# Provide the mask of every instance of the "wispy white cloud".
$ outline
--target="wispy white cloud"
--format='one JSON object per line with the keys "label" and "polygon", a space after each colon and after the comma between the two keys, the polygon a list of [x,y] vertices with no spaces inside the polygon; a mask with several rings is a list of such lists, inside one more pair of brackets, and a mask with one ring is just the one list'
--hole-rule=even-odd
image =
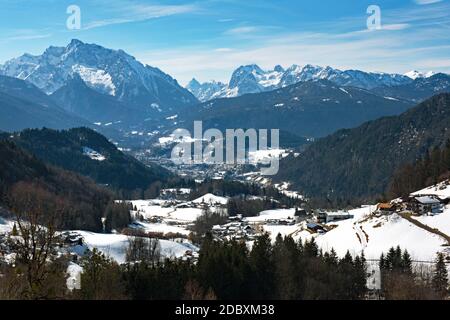
{"label": "wispy white cloud", "polygon": [[383,24],[382,27],[383,30],[392,30],[390,31],[402,30],[406,29],[410,27],[410,25],[406,23],[399,23],[397,24]]}
{"label": "wispy white cloud", "polygon": [[111,25],[144,21],[157,18],[195,12],[199,10],[198,6],[194,4],[178,5],[149,5],[130,3],[117,2],[108,9],[117,15],[117,16],[109,18],[91,21],[85,24],[83,28],[85,30]]}
{"label": "wispy white cloud", "polygon": [[229,35],[240,35],[252,33],[260,31],[261,29],[260,27],[252,26],[244,26],[240,27],[232,28],[230,29],[225,31],[224,34]]}
{"label": "wispy white cloud", "polygon": [[[450,42],[448,37],[450,24],[441,23],[450,17],[449,7],[438,4],[437,8],[425,7],[421,10],[412,9],[401,12],[389,11],[384,12],[384,24],[381,30],[356,29],[355,26],[361,25],[361,21],[352,20],[355,31],[348,31],[350,23],[345,21],[338,21],[334,26],[332,21],[327,25],[322,26],[322,31],[310,32],[273,33],[269,32],[260,33],[256,42],[236,41],[235,45],[225,50],[202,47],[189,47],[166,50],[136,53],[138,58],[151,65],[155,65],[172,74],[182,83],[186,83],[194,76],[203,81],[213,79],[227,82],[232,71],[240,65],[255,63],[266,69],[272,68],[277,64],[282,64],[286,67],[292,64],[307,64],[329,65],[342,69],[351,69],[355,68],[370,71],[379,71],[401,73],[414,69],[426,71],[430,69],[439,72],[450,72],[448,56],[450,56]],[[230,33],[231,28],[226,35],[245,35],[258,34],[252,27],[244,26]],[[239,30],[244,27],[252,29]],[[248,31],[243,34],[237,31]]]}
{"label": "wispy white cloud", "polygon": [[3,43],[5,43],[13,41],[19,41],[32,40],[48,38],[52,36],[53,35],[47,31],[49,30],[44,30],[22,29],[18,29],[10,32],[2,36],[1,41]]}
{"label": "wispy white cloud", "polygon": [[41,34],[29,35],[13,36],[5,38],[3,40],[12,41],[28,40],[41,39],[48,38],[52,36],[52,34],[48,33],[46,34]]}
{"label": "wispy white cloud", "polygon": [[111,18],[109,19],[97,20],[84,24],[82,29],[87,30],[105,26],[119,24],[131,22],[135,21],[139,21],[135,19],[117,18]]}
{"label": "wispy white cloud", "polygon": [[[342,41],[335,43],[318,42],[290,43],[284,42],[268,44],[263,46],[237,49],[227,52],[205,50],[193,48],[184,48],[182,55],[179,50],[169,51],[164,50],[157,52],[138,54],[138,58],[149,64],[157,66],[173,75],[182,83],[186,83],[194,76],[199,79],[205,81],[212,79],[227,82],[232,70],[241,65],[256,63],[265,69],[271,69],[277,64],[281,64],[286,67],[293,64],[302,64],[310,63],[324,66],[328,65],[342,69],[360,69],[370,71],[379,71],[401,73],[414,69],[426,69],[431,68],[437,71],[450,72],[450,67],[448,59],[419,59],[442,51],[442,48],[437,48],[432,46],[418,49],[414,48],[402,48],[398,38],[353,41]],[[445,50],[450,53],[450,46]]]}
{"label": "wispy white cloud", "polygon": [[443,1],[441,0],[414,0],[415,2],[416,3],[420,5],[424,5],[436,3]]}
{"label": "wispy white cloud", "polygon": [[422,66],[424,70],[431,69],[437,70],[438,71],[444,69],[450,69],[450,59],[446,58],[441,58],[443,59],[427,59],[418,61],[418,63]]}
{"label": "wispy white cloud", "polygon": [[213,50],[216,52],[230,52],[234,50],[231,48],[218,48]]}

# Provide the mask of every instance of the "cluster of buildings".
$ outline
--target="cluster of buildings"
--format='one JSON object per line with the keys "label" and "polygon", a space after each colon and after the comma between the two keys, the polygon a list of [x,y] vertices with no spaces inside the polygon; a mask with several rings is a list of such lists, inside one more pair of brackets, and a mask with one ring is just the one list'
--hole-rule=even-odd
{"label": "cluster of buildings", "polygon": [[349,219],[351,219],[355,216],[346,211],[340,211],[330,212],[324,211],[320,211],[316,213],[316,218],[317,222],[322,223],[326,223],[339,221]]}
{"label": "cluster of buildings", "polygon": [[387,203],[379,203],[376,210],[375,215],[387,215],[391,214],[395,212],[403,212],[405,211],[410,212],[415,215],[419,215],[434,214],[442,213],[445,205],[449,204],[450,200],[450,197],[440,197],[436,195],[430,194],[415,194],[399,201],[394,201]]}
{"label": "cluster of buildings", "polygon": [[213,226],[212,231],[213,236],[217,239],[222,240],[244,240],[248,241],[255,240],[258,234],[260,233],[258,229],[255,225],[252,225],[242,219],[242,215],[237,215],[239,216],[229,218],[229,222],[225,224],[221,225],[217,225]]}
{"label": "cluster of buildings", "polygon": [[225,240],[231,240],[229,239],[252,241],[263,231],[263,226],[291,226],[299,224],[299,228],[305,228],[312,233],[326,233],[328,229],[325,225],[326,223],[339,221],[353,218],[353,215],[346,211],[330,212],[321,210],[308,212],[302,208],[296,208],[293,217],[283,218],[273,218],[264,220],[250,221],[243,219],[241,215],[234,217],[230,217],[228,223],[221,225],[217,225],[212,228],[212,232],[216,239]]}
{"label": "cluster of buildings", "polygon": [[295,219],[297,223],[303,221],[310,223],[326,223],[339,221],[349,219],[351,219],[355,216],[346,211],[342,210],[338,211],[332,211],[318,210],[312,211],[309,215],[305,209],[296,209],[295,214]]}

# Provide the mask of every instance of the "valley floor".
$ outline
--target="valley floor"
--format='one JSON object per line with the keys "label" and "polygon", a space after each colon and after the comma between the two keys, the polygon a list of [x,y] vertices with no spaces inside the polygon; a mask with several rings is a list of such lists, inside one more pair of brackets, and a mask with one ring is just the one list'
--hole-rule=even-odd
{"label": "valley floor", "polygon": [[[433,264],[437,253],[442,252],[450,260],[450,246],[444,238],[413,223],[395,212],[389,215],[376,215],[376,206],[365,206],[348,211],[354,218],[321,224],[326,232],[316,232],[310,229],[306,220],[301,221],[295,220],[295,208],[262,211],[257,217],[233,218],[227,224],[213,227],[213,232],[218,239],[243,239],[251,247],[256,236],[264,232],[269,233],[273,242],[278,235],[291,236],[296,240],[306,241],[314,238],[319,247],[324,251],[335,250],[338,256],[343,257],[348,250],[355,257],[363,252],[373,273],[372,282],[377,287],[377,260],[392,247],[399,246],[409,252],[413,261]],[[208,194],[198,199],[191,201],[152,199],[130,201],[134,209],[131,213],[134,220],[130,228],[158,237],[162,258],[197,259],[199,248],[189,240],[192,224],[206,211],[226,213],[227,198]],[[124,263],[130,236],[117,233],[106,234],[75,230],[69,232],[83,238],[83,245],[76,245],[69,248],[70,252],[81,256],[86,249],[96,248],[120,263]],[[441,213],[424,215],[410,218],[445,234],[450,234],[450,204],[443,208]],[[0,235],[12,231],[13,221],[0,219]],[[82,270],[76,263],[71,263],[68,271],[71,276],[69,281],[73,281]],[[449,186],[440,192],[450,192]]]}

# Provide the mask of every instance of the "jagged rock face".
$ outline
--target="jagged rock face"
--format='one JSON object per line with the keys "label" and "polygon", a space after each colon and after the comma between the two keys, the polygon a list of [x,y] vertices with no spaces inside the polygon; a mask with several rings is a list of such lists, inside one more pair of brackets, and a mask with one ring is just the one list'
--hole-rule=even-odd
{"label": "jagged rock face", "polygon": [[263,70],[257,65],[252,65],[242,66],[235,70],[232,75],[228,85],[214,86],[215,82],[206,82],[201,84],[197,81],[190,83],[186,88],[190,91],[202,102],[218,98],[231,97],[235,97],[250,93],[255,93],[268,91],[292,85],[301,82],[309,81],[328,80],[343,86],[352,86],[365,89],[371,89],[382,86],[394,86],[407,84],[412,82],[416,78],[421,78],[431,75],[431,73],[417,75],[414,79],[410,74],[402,75],[398,74],[378,73],[365,72],[358,70],[350,70],[342,71],[328,66],[324,67],[308,64],[304,66],[293,65],[286,69],[279,65],[275,66],[273,70]]}
{"label": "jagged rock face", "polygon": [[226,84],[219,82],[214,81],[202,83],[201,85],[195,78],[190,81],[186,87],[190,92],[196,96],[198,100],[202,101],[206,101],[211,100],[214,95],[223,90],[227,87]]}

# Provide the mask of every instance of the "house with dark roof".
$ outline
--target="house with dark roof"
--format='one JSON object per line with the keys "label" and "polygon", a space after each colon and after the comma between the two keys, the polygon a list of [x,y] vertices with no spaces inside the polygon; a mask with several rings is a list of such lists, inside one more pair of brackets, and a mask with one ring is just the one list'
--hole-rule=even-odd
{"label": "house with dark roof", "polygon": [[433,195],[418,195],[410,198],[407,205],[408,209],[412,211],[417,214],[438,213],[442,211],[443,202],[437,196]]}

